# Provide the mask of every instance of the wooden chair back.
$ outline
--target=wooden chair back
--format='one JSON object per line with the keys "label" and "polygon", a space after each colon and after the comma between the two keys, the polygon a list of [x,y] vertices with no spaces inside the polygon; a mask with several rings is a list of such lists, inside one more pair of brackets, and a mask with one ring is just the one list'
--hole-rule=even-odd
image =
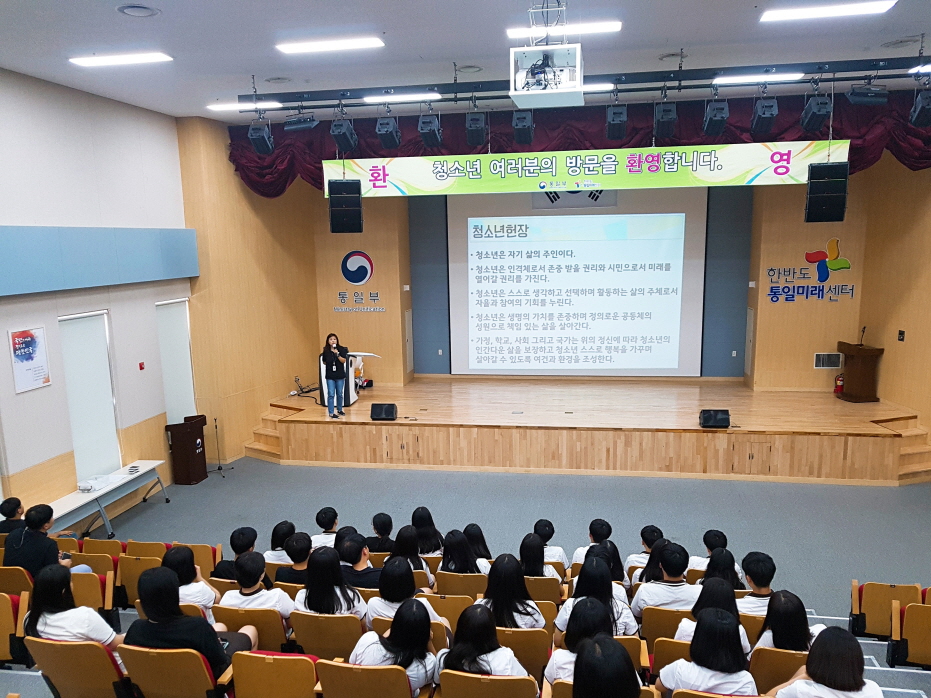
{"label": "wooden chair back", "polygon": [[209,577],[208,583],[212,586],[222,595],[229,591],[236,591],[240,588],[237,582],[233,580]]}
{"label": "wooden chair back", "polygon": [[684,689],[679,689],[671,693],[674,698],[720,698],[719,694],[714,694],[703,692]]}
{"label": "wooden chair back", "polygon": [[18,567],[0,567],[0,593],[11,595],[20,595],[25,591],[32,592],[33,586],[33,582],[30,575],[24,568]]}
{"label": "wooden chair back", "polygon": [[658,676],[661,669],[666,666],[679,659],[684,659],[691,662],[690,653],[690,642],[682,641],[677,641],[667,637],[661,637],[656,640],[654,644],[653,659],[651,674]]}
{"label": "wooden chair back", "polygon": [[[631,588],[629,594],[629,598],[632,600],[644,582],[638,582],[634,583]],[[571,591],[570,594],[571,596]]]}
{"label": "wooden chair back", "polygon": [[321,659],[316,664],[316,670],[323,693],[327,698],[411,698],[411,690],[407,675],[404,669],[398,666],[382,666],[374,667],[353,665]]}
{"label": "wooden chair back", "polygon": [[[9,639],[13,636],[17,634],[17,615],[14,611],[12,599],[6,594],[0,594],[0,638],[7,638],[3,641],[0,641],[0,661],[6,662],[13,659]],[[20,597],[20,616],[24,616],[28,606],[28,599],[25,605]]]}
{"label": "wooden chair back", "polygon": [[[437,652],[448,647],[446,632],[446,626],[442,623],[438,621],[431,621],[431,638],[434,648]],[[384,635],[391,628],[392,619],[377,616],[372,618],[372,629],[380,635]]]}
{"label": "wooden chair back", "polygon": [[751,645],[755,645],[758,639],[765,620],[765,616],[760,616],[740,613],[739,618],[740,622],[744,629]]}
{"label": "wooden chair back", "polygon": [[497,635],[499,643],[503,646],[509,647],[514,653],[518,661],[530,675],[538,682],[542,682],[544,670],[548,661],[553,639],[545,629],[525,629],[497,628]]}
{"label": "wooden chair back", "polygon": [[777,649],[766,647],[762,647],[755,650],[751,656],[749,671],[753,676],[759,694],[765,694],[773,688],[789,680],[800,668],[806,664],[808,653]]}
{"label": "wooden chair back", "polygon": [[902,639],[907,640],[907,661],[912,664],[931,665],[931,605],[923,604],[910,604],[904,608],[904,615],[900,611],[898,602],[892,602],[893,608],[893,623],[892,640],[898,640]]}
{"label": "wooden chair back", "polygon": [[570,573],[570,577],[574,579],[578,576],[583,565],[583,563],[579,562],[575,562],[571,564]]}
{"label": "wooden chair back", "polygon": [[686,573],[686,582],[689,584],[696,584],[699,580],[703,578],[705,574],[705,570],[695,569],[688,569]]}
{"label": "wooden chair back", "polygon": [[458,574],[447,572],[439,571],[435,573],[438,593],[446,595],[461,595],[470,596],[474,600],[484,593],[487,587],[487,576],[483,574]]}
{"label": "wooden chair back", "polygon": [[68,537],[54,538],[60,552],[68,552],[73,553],[80,552],[80,546],[78,542],[75,538]]}
{"label": "wooden chair back", "polygon": [[559,575],[560,580],[566,580],[566,571],[565,567],[561,561],[545,561],[544,565],[545,564],[553,567]]}
{"label": "wooden chair back", "polygon": [[85,606],[97,610],[103,609],[108,610],[113,608],[113,601],[114,574],[111,570],[106,576],[103,585],[98,574],[86,573],[76,573],[71,575],[72,592],[76,606]]}
{"label": "wooden chair back", "polygon": [[125,554],[131,557],[149,557],[162,559],[167,551],[168,547],[165,543],[159,542],[151,542],[135,541],[131,539],[127,541]]}
{"label": "wooden chair back", "polygon": [[0,533],[0,548],[6,547],[5,546],[5,541],[8,534],[6,533]]}
{"label": "wooden chair back", "polygon": [[121,683],[128,688],[128,680],[124,680],[122,673],[112,654],[103,645],[93,642],[63,642],[27,637],[25,643],[38,668],[55,689],[60,698],[99,698],[107,696],[114,696],[114,684]]}
{"label": "wooden chair back", "polygon": [[874,635],[886,637],[891,635],[891,602],[896,599],[903,608],[910,604],[922,604],[920,585],[916,584],[898,585],[869,582],[863,585],[859,598],[860,613],[865,614],[865,627],[864,632],[869,635]]}
{"label": "wooden chair back", "polygon": [[429,577],[426,570],[413,570],[415,585],[418,588],[425,588],[429,589],[431,586],[429,582]]}
{"label": "wooden chair back", "polygon": [[551,698],[573,698],[573,684],[574,683],[562,680],[558,680],[552,684],[551,694]]}
{"label": "wooden chair back", "polygon": [[112,557],[118,557],[124,553],[123,542],[116,540],[110,540],[86,538],[83,541],[82,552],[86,554],[103,554]]}
{"label": "wooden chair back", "polygon": [[146,698],[189,698],[193,696],[206,696],[214,690],[216,680],[202,655],[191,649],[154,649],[132,646],[124,644],[119,649],[120,657],[133,684],[137,686]]}
{"label": "wooden chair back", "polygon": [[266,573],[270,579],[274,582],[276,578],[276,574],[278,569],[285,567],[291,567],[293,563],[281,563],[271,562],[265,561],[265,567]]}
{"label": "wooden chair back", "polygon": [[558,614],[558,608],[556,604],[548,601],[539,601],[537,605],[545,622],[545,628],[552,638],[554,634],[555,628],[554,622]]}
{"label": "wooden chair back", "polygon": [[379,596],[379,590],[375,589],[355,587],[355,589],[360,595],[363,600],[367,603],[372,599]]}
{"label": "wooden chair back", "polygon": [[[193,617],[206,618],[206,613],[203,608],[194,604],[183,603],[178,605],[183,615]],[[134,606],[139,618],[143,620],[148,619],[145,613],[140,600],[136,599]]]}
{"label": "wooden chair back", "polygon": [[216,622],[225,624],[229,630],[234,632],[247,625],[253,625],[258,630],[258,650],[280,652],[282,647],[287,641],[282,619],[277,610],[268,608],[237,608],[215,605],[212,610]]}
{"label": "wooden chair back", "polygon": [[426,599],[430,605],[439,616],[445,618],[449,621],[451,630],[455,634],[456,627],[459,617],[464,610],[476,601],[469,596],[428,594],[418,594],[417,597]]}
{"label": "wooden chair back", "polygon": [[214,547],[206,544],[186,544],[174,542],[172,547],[185,547],[189,548],[193,551],[195,564],[200,567],[201,572],[203,576],[208,577],[222,557],[222,546],[216,546],[216,557],[214,553]]}
{"label": "wooden chair back", "polygon": [[646,642],[637,636],[615,636],[615,640],[625,648],[629,655],[636,671],[640,671],[645,668],[649,669],[649,654],[647,650]]}
{"label": "wooden chair back", "polygon": [[745,590],[735,590],[735,598],[738,599],[743,598],[747,596],[751,593],[751,590],[747,589],[743,589]]}
{"label": "wooden chair back", "polygon": [[369,559],[371,563],[374,568],[383,568],[385,562],[392,553],[380,552],[369,552]]}
{"label": "wooden chair back", "polygon": [[260,655],[249,652],[238,652],[233,655],[232,662],[235,679],[235,690],[237,698],[266,698],[271,695],[277,698],[306,698],[312,695],[312,690],[316,682],[316,674],[313,661],[308,657],[299,655],[285,656]]}
{"label": "wooden chair back", "polygon": [[431,555],[429,556],[421,556],[426,563],[432,574],[435,576],[442,562],[442,555]]}
{"label": "wooden chair back", "polygon": [[525,577],[526,585],[531,598],[536,602],[543,601],[549,601],[555,604],[562,604],[562,586],[559,580],[551,577]]}
{"label": "wooden chair back", "polygon": [[293,584],[281,582],[275,582],[273,586],[286,592],[291,599],[295,600],[298,592],[304,588],[304,586],[300,584]]}
{"label": "wooden chair back", "polygon": [[89,566],[95,574],[102,575],[106,575],[108,572],[115,573],[116,569],[116,565],[113,558],[108,555],[96,553],[72,553],[72,567],[84,564]]}
{"label": "wooden chair back", "polygon": [[120,555],[117,576],[117,585],[125,587],[128,603],[133,604],[138,598],[138,581],[140,576],[145,570],[161,566],[161,558],[157,557],[134,557],[127,555]]}
{"label": "wooden chair back", "polygon": [[674,638],[681,620],[686,618],[692,619],[691,610],[683,610],[654,607],[645,607],[643,613],[641,627],[641,635],[647,642],[649,654],[654,654],[654,642],[660,638]]}
{"label": "wooden chair back", "polygon": [[495,676],[472,674],[447,670],[443,670],[440,677],[442,698],[537,698],[537,682],[530,677]]}
{"label": "wooden chair back", "polygon": [[329,615],[315,614],[302,611],[293,611],[290,617],[290,622],[294,632],[294,640],[303,647],[305,653],[324,659],[331,660],[339,657],[347,660],[363,632],[361,620],[354,615]]}
{"label": "wooden chair back", "polygon": [[627,575],[629,580],[633,581],[633,576],[637,569],[643,569],[644,566],[640,565],[630,565],[626,570]]}

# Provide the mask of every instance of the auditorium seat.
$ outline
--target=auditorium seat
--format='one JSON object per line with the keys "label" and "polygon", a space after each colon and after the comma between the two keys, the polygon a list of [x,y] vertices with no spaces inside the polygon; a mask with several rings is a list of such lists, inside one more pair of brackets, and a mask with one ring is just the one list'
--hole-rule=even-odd
{"label": "auditorium seat", "polygon": [[13,651],[11,646],[14,636],[22,634],[17,632],[21,627],[28,608],[28,592],[23,596],[11,595],[0,593],[0,638],[6,638],[0,642],[0,662],[7,662],[13,660]]}
{"label": "auditorium seat", "polygon": [[[431,621],[431,637],[435,651],[437,652],[448,647],[446,632],[446,627],[442,622],[436,621]],[[384,617],[377,616],[372,618],[372,629],[381,636],[387,633],[391,626],[392,619]]]}
{"label": "auditorium seat", "polygon": [[0,533],[0,548],[6,547],[5,546],[5,544],[6,538],[8,534],[6,533]]}
{"label": "auditorium seat", "polygon": [[918,665],[926,667],[931,665],[931,605],[911,603],[903,607],[897,599],[891,602],[891,616],[892,622],[891,635],[887,650],[887,663],[891,668],[900,665]]}
{"label": "auditorium seat", "polygon": [[[206,613],[203,608],[195,604],[181,603],[179,607],[183,615],[193,617],[207,618]],[[138,598],[133,605],[140,619],[145,620],[147,617],[144,611],[140,600]]]}
{"label": "auditorium seat", "polygon": [[189,548],[193,551],[195,565],[199,566],[202,574],[209,575],[222,558],[222,545],[213,546],[204,544],[189,544],[173,542],[171,547],[185,547]]}
{"label": "auditorium seat", "polygon": [[277,698],[310,698],[316,681],[316,674],[313,659],[302,655],[285,656],[247,652],[236,652],[232,659],[233,672],[235,676],[235,692],[237,698],[266,698],[270,696]]}
{"label": "auditorium seat", "polygon": [[161,566],[161,558],[153,557],[134,557],[122,554],[119,559],[116,585],[124,587],[128,604],[132,605],[138,598],[138,580],[142,572],[148,569]]}
{"label": "auditorium seat", "polygon": [[20,595],[25,591],[31,592],[33,587],[33,581],[31,575],[24,569],[20,567],[0,567],[0,593],[11,595]]}
{"label": "auditorium seat", "polygon": [[418,588],[431,588],[428,575],[426,570],[413,570],[415,585]]}
{"label": "auditorium seat", "polygon": [[363,600],[367,603],[372,599],[379,596],[379,591],[377,588],[375,589],[356,587],[356,591],[359,593]]}
{"label": "auditorium seat", "polygon": [[436,574],[442,561],[442,556],[438,555],[432,555],[430,556],[422,556],[432,574]]}
{"label": "auditorium seat", "polygon": [[99,575],[91,573],[77,573],[71,575],[71,583],[74,600],[77,606],[85,606],[98,611],[107,611],[113,609],[114,574],[111,570],[102,579]]}
{"label": "auditorium seat", "polygon": [[559,575],[560,580],[566,581],[566,571],[565,567],[562,562],[558,561],[546,561],[544,564],[552,566],[556,571]]}
{"label": "auditorium seat", "polygon": [[65,552],[74,553],[81,552],[81,548],[78,539],[67,537],[56,538],[54,539],[60,552]]}
{"label": "auditorium seat", "polygon": [[313,655],[323,659],[348,658],[363,633],[362,622],[354,615],[330,615],[316,614],[300,611],[293,611],[290,617],[290,622],[293,629],[293,638],[303,649],[306,654]]}
{"label": "auditorium seat", "polygon": [[545,628],[552,639],[555,632],[555,620],[558,614],[558,608],[556,604],[548,601],[536,602],[546,624]]}
{"label": "auditorium seat", "polygon": [[315,665],[320,686],[326,698],[411,698],[411,689],[405,670],[398,666],[361,666],[321,659]]}
{"label": "auditorium seat", "polygon": [[649,654],[646,643],[644,640],[637,636],[615,636],[615,640],[624,647],[631,659],[635,669],[639,672],[649,668]]}
{"label": "auditorium seat", "polygon": [[543,629],[526,629],[504,628],[498,627],[497,632],[498,640],[501,646],[509,647],[514,653],[519,663],[523,666],[525,670],[539,682],[543,681],[543,672],[548,661],[552,646],[552,637]]}
{"label": "auditorium seat", "polygon": [[240,588],[237,582],[234,580],[210,577],[207,582],[216,589],[222,595],[228,591],[236,591]]}
{"label": "auditorium seat", "polygon": [[688,569],[686,572],[686,582],[689,584],[696,584],[699,580],[703,578],[705,574],[705,570],[695,569]]}
{"label": "auditorium seat", "polygon": [[744,629],[751,644],[754,645],[758,639],[763,625],[765,621],[765,616],[760,616],[740,613],[739,618],[740,622]]}
{"label": "auditorium seat", "polygon": [[922,603],[922,593],[920,585],[916,584],[899,585],[870,582],[860,585],[853,579],[851,587],[851,630],[855,635],[862,636],[867,635],[888,638],[891,634],[892,626],[891,601],[898,600],[902,606]]}
{"label": "auditorium seat", "polygon": [[571,564],[570,573],[570,578],[575,578],[578,576],[583,565],[584,564],[579,562],[575,562]]}
{"label": "auditorium seat", "polygon": [[563,587],[559,580],[551,577],[525,577],[526,585],[531,598],[534,602],[543,601],[549,601],[556,604],[560,604],[564,601],[562,597]]}
{"label": "auditorium seat", "polygon": [[369,552],[369,559],[371,563],[374,568],[382,568],[386,559],[391,555],[391,553],[383,552]]}
{"label": "auditorium seat", "polygon": [[[561,680],[557,680],[552,686],[550,694],[552,698],[572,698],[573,683]],[[640,690],[640,694],[639,698],[661,698],[659,693],[653,686],[642,686]],[[542,693],[542,698],[547,698],[547,686],[545,682]]]}
{"label": "auditorium seat", "polygon": [[735,590],[735,598],[738,599],[743,598],[747,596],[751,593],[751,590],[747,589],[745,590]]}
{"label": "auditorium seat", "polygon": [[93,642],[63,642],[27,637],[25,643],[38,669],[60,698],[101,698],[133,695],[130,679],[125,677],[111,651],[103,645]]}
{"label": "auditorium seat", "polygon": [[[442,670],[440,679],[441,685],[439,691],[434,694],[434,698],[537,698],[537,681],[530,677],[494,676],[473,674],[448,670]],[[330,698],[328,693],[325,698]]]}
{"label": "auditorium seat", "polygon": [[152,557],[162,559],[170,546],[167,544],[159,542],[143,542],[130,539],[126,543],[125,554],[132,557]]}
{"label": "auditorium seat", "polygon": [[126,551],[126,543],[116,540],[105,540],[101,539],[85,538],[82,545],[82,552],[88,554],[103,554],[117,558]]}
{"label": "auditorium seat", "polygon": [[269,578],[274,582],[276,578],[277,570],[283,567],[290,567],[293,565],[290,563],[280,563],[270,562],[266,561],[265,566],[266,573]]}
{"label": "auditorium seat", "polygon": [[487,587],[487,576],[483,574],[460,574],[438,571],[436,575],[438,593],[448,595],[466,595],[472,597],[474,601],[484,594]]}
{"label": "auditorium seat", "polygon": [[453,633],[455,633],[456,625],[461,614],[464,610],[476,601],[469,596],[459,595],[422,594],[417,594],[417,598],[425,598],[438,615],[448,620]]}
{"label": "auditorium seat", "polygon": [[72,553],[72,567],[84,564],[89,566],[95,574],[102,574],[104,575],[108,572],[115,572],[117,568],[117,562],[120,557],[115,558],[106,554],[81,552],[79,553]]}
{"label": "auditorium seat", "polygon": [[671,693],[673,698],[720,698],[719,694],[714,694],[683,689],[679,689]]}
{"label": "auditorium seat", "polygon": [[655,640],[652,656],[652,660],[650,672],[652,676],[657,677],[662,668],[681,658],[691,662],[690,651],[690,642],[673,640],[667,637],[662,637]]}
{"label": "auditorium seat", "polygon": [[649,606],[644,608],[641,625],[641,636],[646,640],[650,654],[654,653],[654,642],[660,638],[674,638],[679,625],[682,619],[692,619],[691,610],[669,609]]}
{"label": "auditorium seat", "polygon": [[645,566],[637,565],[632,565],[628,567],[626,571],[628,579],[632,581],[634,573],[639,569],[643,569]]}
{"label": "auditorium seat", "polygon": [[269,608],[238,608],[215,605],[212,610],[216,622],[225,624],[229,631],[235,632],[244,626],[251,625],[258,630],[258,650],[281,652],[289,649],[283,621],[277,610]]}
{"label": "auditorium seat", "polygon": [[286,592],[291,599],[295,601],[297,593],[304,588],[304,585],[298,584],[292,584],[281,582],[275,582],[273,586]]}
{"label": "auditorium seat", "polygon": [[749,668],[750,673],[752,674],[759,693],[764,694],[773,688],[791,679],[798,669],[806,664],[808,653],[766,647],[762,647],[752,652]]}
{"label": "auditorium seat", "polygon": [[194,695],[203,696],[212,695],[216,686],[221,696],[222,688],[232,683],[233,669],[231,665],[224,674],[216,680],[206,659],[199,653],[191,649],[153,649],[124,645],[120,646],[119,653],[132,683],[138,687],[144,696],[160,698],[189,698]]}

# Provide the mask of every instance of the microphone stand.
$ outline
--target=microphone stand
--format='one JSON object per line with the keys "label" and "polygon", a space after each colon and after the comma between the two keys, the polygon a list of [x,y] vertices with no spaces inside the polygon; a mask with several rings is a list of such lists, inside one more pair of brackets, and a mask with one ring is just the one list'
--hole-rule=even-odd
{"label": "microphone stand", "polygon": [[[212,473],[219,473],[224,480],[225,478],[224,469],[221,460],[220,449],[220,445],[218,433],[218,424],[216,416],[214,419],[215,431],[215,435],[217,447],[217,453],[218,457],[217,468],[212,470],[207,471],[208,476]],[[228,470],[233,470],[235,466],[228,466]]]}

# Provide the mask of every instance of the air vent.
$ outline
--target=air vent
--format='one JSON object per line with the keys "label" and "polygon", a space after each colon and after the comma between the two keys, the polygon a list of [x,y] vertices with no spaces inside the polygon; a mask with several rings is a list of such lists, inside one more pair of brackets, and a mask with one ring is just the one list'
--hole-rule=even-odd
{"label": "air vent", "polygon": [[816,353],[814,356],[814,368],[819,369],[840,369],[842,366],[842,354],[838,353]]}

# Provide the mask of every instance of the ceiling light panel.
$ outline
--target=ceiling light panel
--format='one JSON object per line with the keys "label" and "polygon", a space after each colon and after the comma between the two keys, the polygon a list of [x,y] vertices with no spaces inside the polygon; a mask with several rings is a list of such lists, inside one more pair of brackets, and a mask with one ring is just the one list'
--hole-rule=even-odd
{"label": "ceiling light panel", "polygon": [[376,37],[359,37],[357,38],[322,40],[277,44],[276,48],[286,54],[293,54],[326,52],[384,47],[384,41]]}
{"label": "ceiling light panel", "polygon": [[283,106],[281,103],[272,101],[260,101],[256,103],[246,102],[223,103],[209,104],[206,108],[212,111],[253,111],[257,109],[269,109],[280,108]]}
{"label": "ceiling light panel", "polygon": [[591,83],[589,84],[583,84],[582,88],[584,92],[602,92],[613,91],[616,87],[616,85],[612,83]]}
{"label": "ceiling light panel", "polygon": [[717,85],[728,85],[770,83],[789,82],[800,80],[805,77],[803,73],[773,73],[769,74],[738,75],[720,76],[714,78],[713,83]]}
{"label": "ceiling light panel", "polygon": [[931,73],[931,64],[926,64],[924,65],[917,66],[907,71],[911,74],[922,73]]}
{"label": "ceiling light panel", "polygon": [[100,56],[93,56],[79,57],[68,59],[72,63],[84,67],[95,67],[128,65],[153,63],[173,61],[173,58],[161,52],[150,52],[148,53],[120,54]]}
{"label": "ceiling light panel", "polygon": [[760,17],[762,22],[831,18],[863,15],[880,14],[886,12],[896,4],[897,0],[880,0],[880,1],[811,6],[807,7],[768,10]]}
{"label": "ceiling light panel", "polygon": [[617,32],[621,31],[622,21],[597,22],[557,25],[549,27],[528,27],[507,29],[507,36],[512,39],[529,38],[537,38],[549,35],[553,36],[566,34],[570,35]]}
{"label": "ceiling light panel", "polygon": [[413,94],[396,94],[372,95],[363,97],[364,102],[372,104],[378,104],[404,102],[425,102],[439,99],[441,95],[437,93],[417,93]]}

